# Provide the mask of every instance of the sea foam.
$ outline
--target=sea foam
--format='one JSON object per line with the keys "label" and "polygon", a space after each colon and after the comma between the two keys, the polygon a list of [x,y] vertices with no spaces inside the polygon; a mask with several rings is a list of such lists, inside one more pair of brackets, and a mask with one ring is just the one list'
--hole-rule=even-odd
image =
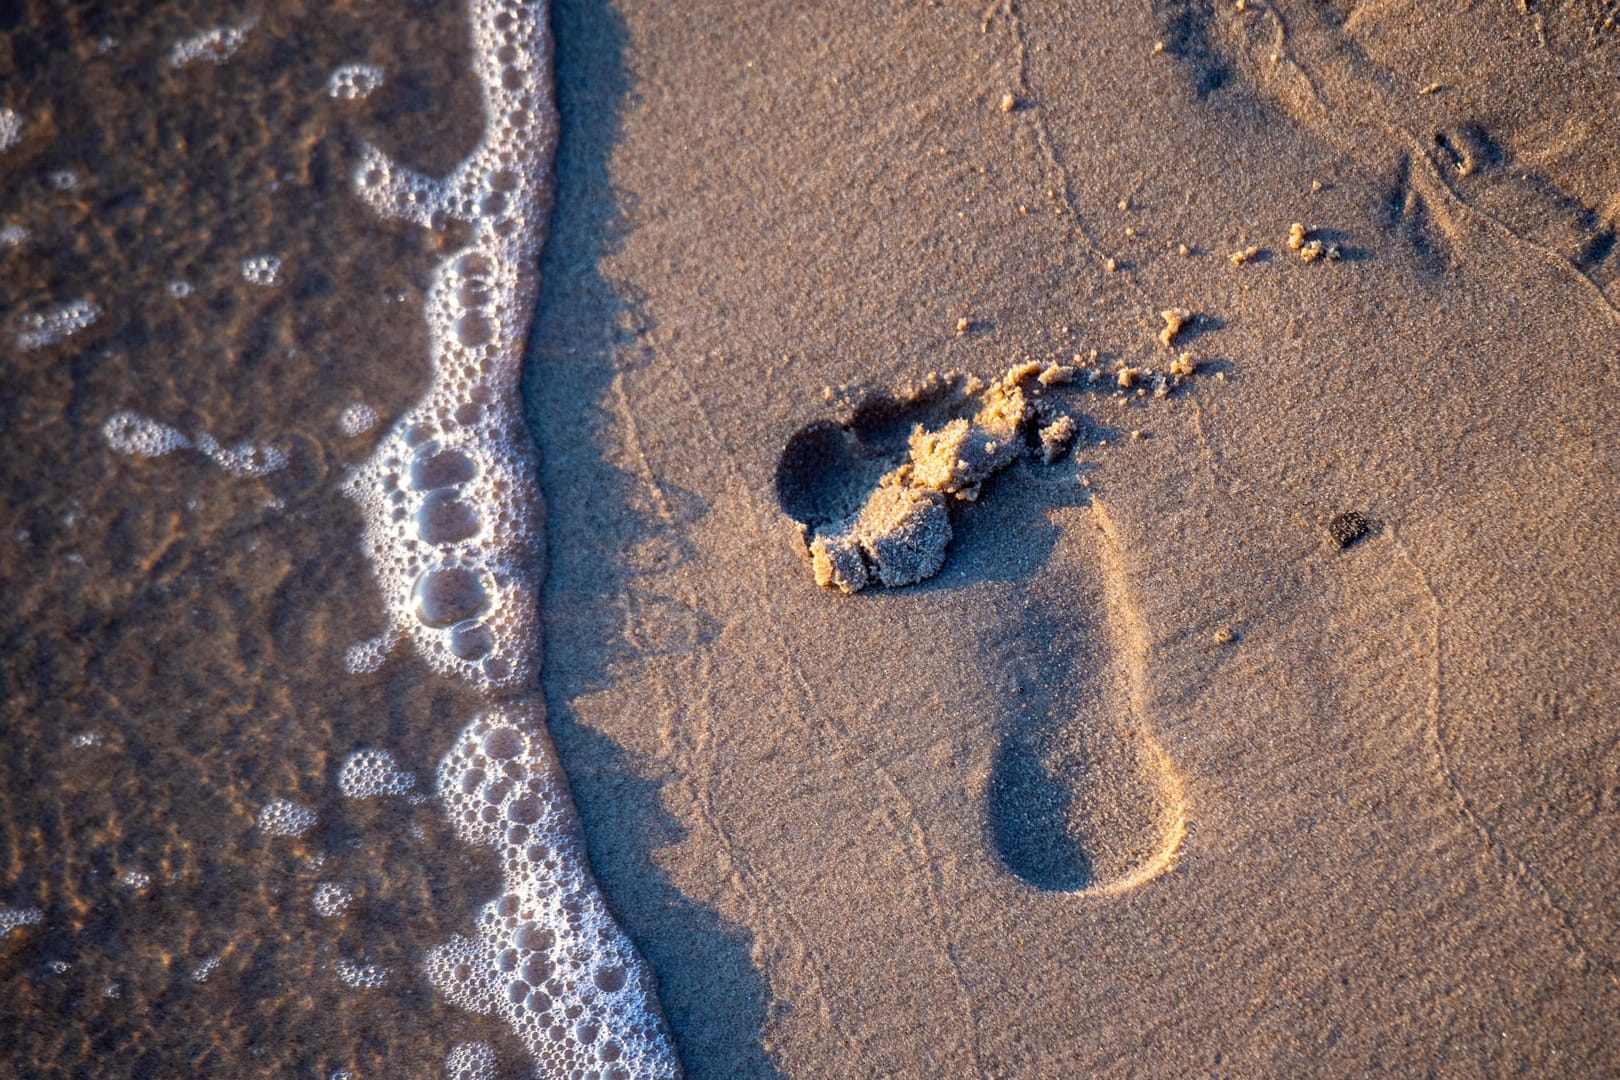
{"label": "sea foam", "polygon": [[544,570],[537,464],[518,393],[524,346],[539,287],[538,262],[552,197],[551,163],[557,136],[546,3],[517,0],[470,0],[473,56],[485,110],[485,138],[466,160],[445,178],[424,177],[368,146],[355,176],[357,191],[378,213],[435,229],[457,220],[471,230],[470,241],[437,267],[424,304],[431,340],[432,380],[426,395],[397,421],[343,487],[363,510],[362,544],[381,586],[389,621],[383,636],[350,649],[350,669],[374,668],[401,637],[409,640],[430,665],[482,692],[490,704],[461,734],[438,770],[439,797],[462,839],[500,853],[505,889],[481,911],[472,936],[459,936],[428,954],[428,977],[450,1000],[471,1010],[500,1015],[525,1046],[539,1075],[593,1075],[615,1080],[679,1076],[680,1069],[644,963],[608,912],[589,870],[568,786],[548,733],[538,683],[541,649],[538,597]]}

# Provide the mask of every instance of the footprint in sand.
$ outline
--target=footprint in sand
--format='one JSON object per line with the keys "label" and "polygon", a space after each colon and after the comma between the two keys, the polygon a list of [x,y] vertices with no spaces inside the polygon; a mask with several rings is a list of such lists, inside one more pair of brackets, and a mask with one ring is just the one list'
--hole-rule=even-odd
{"label": "footprint in sand", "polygon": [[[1182,787],[1146,716],[1148,639],[1132,602],[1114,529],[1101,505],[1076,480],[1092,528],[1066,531],[1053,564],[1063,566],[1062,579],[1039,573],[1028,587],[1031,610],[1053,613],[1051,632],[1022,634],[1019,639],[1049,642],[1039,650],[1015,650],[1004,663],[1026,669],[1009,672],[1022,690],[1012,697],[992,766],[986,808],[988,838],[1003,865],[1025,882],[1040,889],[1093,895],[1118,893],[1143,883],[1172,866],[1185,832]],[[1083,397],[1144,391],[1166,396],[1192,369],[1161,375],[1124,367],[1113,371],[1028,362],[992,382],[938,375],[899,395],[871,395],[845,407],[843,419],[816,422],[790,437],[778,463],[775,488],[782,510],[798,524],[803,549],[818,583],[845,593],[915,584],[942,570],[954,535],[952,521],[984,493],[993,476],[1022,459],[1039,469],[1060,459],[1073,444],[1100,445],[1124,433],[1095,425],[1074,407]],[[1037,508],[1008,503],[1006,529],[1027,527],[1017,519]]]}

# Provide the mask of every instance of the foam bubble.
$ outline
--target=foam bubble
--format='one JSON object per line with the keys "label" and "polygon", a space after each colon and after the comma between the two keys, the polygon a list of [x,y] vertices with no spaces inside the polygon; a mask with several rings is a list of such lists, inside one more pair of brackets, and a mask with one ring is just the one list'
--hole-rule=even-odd
{"label": "foam bubble", "polygon": [[169,55],[169,66],[180,68],[195,62],[204,61],[215,64],[222,64],[238,51],[245,42],[248,34],[259,22],[256,17],[235,26],[222,26],[213,28],[175,43]]}
{"label": "foam bubble", "polygon": [[367,403],[355,402],[346,407],[339,418],[339,430],[344,436],[352,438],[372,429],[378,422],[379,418],[375,409]]}
{"label": "foam bubble", "polygon": [[123,887],[137,891],[146,889],[152,883],[152,875],[146,872],[132,869],[124,871],[120,876],[119,881]]}
{"label": "foam bubble", "polygon": [[494,1080],[498,1073],[498,1058],[494,1048],[490,1044],[479,1042],[458,1043],[447,1055],[444,1068],[446,1080]]}
{"label": "foam bubble", "polygon": [[352,674],[360,674],[374,672],[380,667],[397,640],[397,635],[391,632],[379,637],[352,644],[345,650],[344,661],[346,670]]}
{"label": "foam bubble", "polygon": [[190,296],[194,290],[192,285],[184,280],[176,279],[168,283],[167,292],[172,298],[183,299]]}
{"label": "foam bubble", "polygon": [[81,179],[77,171],[73,170],[56,170],[47,174],[46,179],[49,186],[55,190],[62,191],[76,191],[80,185]]}
{"label": "foam bubble", "polygon": [[341,66],[333,71],[328,83],[328,93],[333,99],[352,100],[364,99],[381,87],[384,81],[384,71],[376,65],[354,63]]}
{"label": "foam bubble", "polygon": [[263,254],[243,259],[241,266],[242,278],[251,284],[262,287],[278,287],[282,282],[281,272],[282,261],[277,255]]}
{"label": "foam bubble", "polygon": [[31,351],[53,345],[93,325],[102,312],[100,307],[87,299],[79,299],[39,311],[26,313],[19,318],[15,338],[17,346],[24,351]]}
{"label": "foam bubble", "polygon": [[258,477],[280,470],[288,464],[289,458],[286,452],[273,446],[243,442],[231,447],[223,447],[210,434],[204,433],[196,438],[195,447],[229,475],[240,477]]}
{"label": "foam bubble", "polygon": [[8,224],[0,228],[0,248],[9,249],[15,249],[27,243],[31,235],[30,231],[26,227],[15,224]]}
{"label": "foam bubble", "polygon": [[7,150],[21,141],[25,125],[21,116],[15,111],[8,107],[0,107],[0,152]]}
{"label": "foam bubble", "polygon": [[294,837],[300,837],[317,823],[318,817],[314,809],[285,799],[276,799],[264,806],[258,814],[257,825],[260,830],[270,835]]}
{"label": "foam bubble", "polygon": [[21,927],[41,924],[43,920],[43,912],[36,908],[0,907],[0,937],[4,937],[12,931]]}
{"label": "foam bubble", "polygon": [[177,429],[130,411],[121,411],[109,417],[102,427],[102,435],[114,451],[127,456],[157,457],[192,446],[191,441]]}
{"label": "foam bubble", "polygon": [[206,982],[210,976],[220,963],[222,958],[218,953],[204,959],[192,968],[190,975],[192,981],[200,983]]}
{"label": "foam bubble", "polygon": [[120,411],[103,423],[102,433],[110,448],[125,456],[158,457],[183,449],[196,449],[229,475],[248,478],[264,476],[286,467],[290,460],[287,452],[275,446],[244,441],[233,446],[223,446],[206,431],[192,440],[173,427],[131,411]]}
{"label": "foam bubble", "polygon": [[339,979],[348,985],[361,988],[381,988],[388,984],[391,974],[389,969],[380,965],[360,963],[346,959],[336,961],[334,968]]}
{"label": "foam bubble", "polygon": [[[474,58],[488,119],[483,142],[444,179],[419,175],[368,145],[356,175],[356,189],[379,213],[434,228],[454,219],[472,227],[470,243],[440,264],[425,300],[432,350],[433,383],[423,400],[401,417],[343,488],[362,508],[366,523],[363,542],[387,600],[391,628],[379,641],[408,637],[433,667],[484,688],[532,687],[538,668],[537,588],[541,570],[533,455],[517,392],[525,338],[538,287],[536,268],[551,194],[550,160],[556,133],[544,7],[505,0],[472,0]],[[453,634],[467,641],[475,618],[490,644],[472,656],[451,646]],[[453,500],[457,509],[436,515],[429,502],[442,509]]]}
{"label": "foam bubble", "polygon": [[342,885],[332,882],[322,882],[317,886],[312,897],[312,903],[318,914],[324,917],[333,917],[342,913],[352,904],[354,897],[353,891]]}
{"label": "foam bubble", "polygon": [[416,778],[411,774],[400,769],[391,754],[387,750],[366,749],[350,754],[339,770],[338,787],[345,797],[357,799],[406,794],[415,786]]}

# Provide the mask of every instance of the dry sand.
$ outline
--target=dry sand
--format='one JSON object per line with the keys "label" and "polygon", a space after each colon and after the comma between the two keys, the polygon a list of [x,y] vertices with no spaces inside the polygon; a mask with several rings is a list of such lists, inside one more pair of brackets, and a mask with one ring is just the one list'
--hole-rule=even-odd
{"label": "dry sand", "polygon": [[[529,382],[550,516],[545,691],[604,890],[649,960],[691,1076],[1591,1074],[1620,1068],[1620,730],[1616,454],[1620,49],[1612,4],[1491,2],[1457,12],[1419,3],[1202,3],[973,6],[561,4],[554,18],[565,135]],[[1100,365],[1165,369],[1186,350],[1200,374],[1168,398],[1092,396],[1068,458],[1016,463],[954,514],[948,560],[931,582],[846,596],[816,586],[774,485],[782,450],[808,424],[851,419],[841,406],[952,369],[992,379],[1023,358],[1064,362],[1096,348]],[[1352,510],[1370,529],[1341,549],[1327,523]],[[1162,310],[1196,313],[1166,349]],[[833,484],[858,460],[827,455]]]}

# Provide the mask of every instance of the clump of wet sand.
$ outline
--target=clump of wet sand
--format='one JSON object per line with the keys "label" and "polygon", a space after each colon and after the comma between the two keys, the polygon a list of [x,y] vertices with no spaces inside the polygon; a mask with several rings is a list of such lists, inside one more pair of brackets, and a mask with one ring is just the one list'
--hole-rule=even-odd
{"label": "clump of wet sand", "polygon": [[[932,578],[942,568],[953,533],[949,510],[953,503],[976,502],[986,482],[1027,454],[1049,466],[1063,456],[1074,442],[1082,427],[1055,395],[1075,381],[1080,369],[1070,365],[1028,360],[1010,367],[1003,376],[987,384],[971,377],[960,388],[977,410],[932,426],[914,425],[903,462],[881,475],[856,513],[811,536],[806,547],[817,584],[853,594],[877,583],[894,589]],[[1164,397],[1195,369],[1187,353],[1173,362],[1168,375],[1121,363],[1111,383],[1122,392],[1151,381],[1155,397]],[[1092,371],[1086,385],[1095,387],[1101,371]],[[1191,315],[1177,311],[1183,322]]]}

